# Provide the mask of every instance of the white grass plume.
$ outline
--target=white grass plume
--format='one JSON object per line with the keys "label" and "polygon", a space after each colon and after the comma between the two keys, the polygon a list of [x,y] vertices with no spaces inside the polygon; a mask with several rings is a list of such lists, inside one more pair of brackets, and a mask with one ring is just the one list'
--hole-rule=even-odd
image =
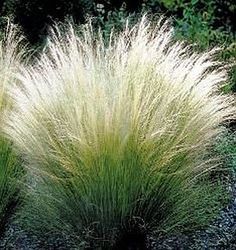
{"label": "white grass plume", "polygon": [[19,68],[22,61],[23,55],[25,52],[22,45],[23,37],[17,26],[13,24],[9,20],[6,28],[3,37],[0,43],[0,113],[3,109],[8,107],[10,102],[9,100],[8,91],[9,86],[13,84],[17,71]]}
{"label": "white grass plume", "polygon": [[[19,78],[21,85],[12,87],[11,95],[15,103],[14,109],[10,114],[5,131],[29,160],[31,166],[39,171],[44,177],[49,176],[62,185],[54,189],[51,181],[48,188],[56,200],[50,202],[50,206],[57,206],[53,203],[64,204],[63,211],[72,212],[71,202],[76,206],[81,225],[101,220],[103,225],[109,225],[118,217],[121,221],[128,216],[137,215],[154,219],[160,211],[154,208],[158,206],[164,211],[167,202],[164,194],[166,190],[161,174],[176,175],[183,172],[183,175],[206,170],[206,165],[199,161],[199,155],[204,154],[207,147],[215,136],[220,132],[222,124],[236,115],[232,97],[219,93],[219,86],[227,80],[227,70],[213,59],[216,49],[200,54],[195,53],[181,42],[174,42],[172,29],[167,21],[160,20],[154,28],[144,16],[141,21],[132,28],[126,27],[121,34],[111,34],[109,46],[105,46],[101,36],[96,34],[90,25],[85,26],[81,37],[76,36],[75,31],[70,25],[67,34],[62,34],[57,26],[52,33],[47,50],[42,56],[36,65],[23,70]],[[143,204],[134,207],[138,200]],[[175,185],[171,177],[172,189]],[[186,177],[183,182],[190,180]],[[68,198],[70,202],[64,202]],[[141,208],[146,210],[140,212]]]}
{"label": "white grass plume", "polygon": [[232,97],[220,94],[218,90],[219,84],[224,83],[227,78],[227,73],[224,68],[216,66],[217,62],[211,59],[215,50],[201,54],[196,54],[179,42],[173,43],[173,31],[166,22],[152,29],[145,17],[137,26],[131,29],[127,28],[119,37],[111,37],[111,43],[106,49],[101,39],[94,41],[95,37],[89,26],[83,33],[84,37],[80,38],[75,35],[72,26],[66,35],[60,35],[59,29],[52,35],[48,53],[44,54],[36,67],[32,67],[24,71],[20,77],[23,87],[14,87],[12,95],[16,103],[16,108],[12,113],[7,130],[14,140],[24,152],[36,157],[40,153],[47,158],[54,155],[53,150],[57,151],[56,140],[59,144],[71,141],[77,145],[87,146],[96,149],[105,135],[110,134],[116,135],[123,143],[130,136],[134,134],[141,145],[149,141],[158,142],[165,138],[161,145],[172,143],[173,153],[177,152],[175,147],[189,149],[198,146],[202,148],[209,140],[213,136],[219,132],[219,125],[233,116]]}

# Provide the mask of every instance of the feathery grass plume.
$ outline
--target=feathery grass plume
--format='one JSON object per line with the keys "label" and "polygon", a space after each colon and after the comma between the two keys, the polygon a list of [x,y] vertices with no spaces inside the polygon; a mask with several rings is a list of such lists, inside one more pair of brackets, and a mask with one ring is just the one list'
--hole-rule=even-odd
{"label": "feathery grass plume", "polygon": [[[10,84],[12,84],[15,78],[15,75],[20,66],[24,53],[24,46],[22,46],[23,37],[20,32],[16,25],[12,24],[8,21],[2,40],[0,40],[0,77],[0,108],[1,114],[3,110],[9,107],[11,102],[10,101],[7,89],[8,89]],[[1,121],[3,119],[1,115]]]}
{"label": "feathery grass plume", "polygon": [[23,55],[23,48],[21,45],[23,37],[16,26],[8,22],[3,39],[0,42],[0,232],[4,229],[5,224],[15,208],[19,201],[19,184],[16,180],[22,176],[22,171],[23,171],[20,167],[20,162],[19,158],[13,150],[12,147],[12,143],[7,139],[3,133],[2,129],[4,121],[4,112],[10,109],[12,105],[12,101],[8,93],[8,88],[12,85],[16,78],[16,74],[19,69]]}
{"label": "feathery grass plume", "polygon": [[213,197],[217,188],[212,183],[196,185],[197,178],[213,166],[211,160],[206,161],[204,157],[215,136],[220,133],[222,124],[228,119],[233,117],[235,110],[232,105],[232,97],[220,94],[217,87],[226,80],[226,70],[213,59],[215,50],[197,54],[182,43],[173,41],[173,31],[168,22],[161,19],[156,25],[152,25],[145,16],[136,26],[129,28],[128,23],[121,34],[111,34],[109,45],[105,46],[101,35],[94,32],[90,24],[84,27],[81,37],[77,37],[72,26],[68,26],[68,32],[64,34],[56,26],[51,34],[47,50],[36,65],[24,70],[20,77],[21,85],[13,88],[11,93],[15,106],[11,113],[5,130],[25,156],[30,166],[28,172],[33,179],[30,189],[28,209],[24,209],[27,227],[44,232],[65,232],[79,238],[106,241],[112,244],[125,232],[142,230],[142,227],[160,230],[182,230],[204,225],[213,216],[216,201]]}

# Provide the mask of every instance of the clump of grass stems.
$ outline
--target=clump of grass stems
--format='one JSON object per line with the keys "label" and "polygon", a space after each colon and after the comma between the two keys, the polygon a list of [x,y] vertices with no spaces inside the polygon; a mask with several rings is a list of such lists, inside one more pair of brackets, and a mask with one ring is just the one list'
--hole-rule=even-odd
{"label": "clump of grass stems", "polygon": [[78,38],[72,26],[68,25],[68,32],[62,33],[58,27],[54,27],[46,49],[36,65],[25,68],[19,77],[21,84],[13,87],[10,93],[15,105],[9,116],[5,130],[28,162],[28,174],[31,179],[29,186],[28,204],[23,211],[24,222],[27,227],[42,233],[58,232],[73,235],[80,241],[85,240],[111,246],[125,232],[146,229],[171,231],[192,229],[206,224],[216,211],[215,206],[218,187],[211,183],[205,184],[203,175],[215,167],[215,162],[205,157],[214,139],[221,131],[221,125],[234,116],[233,100],[231,96],[221,94],[217,89],[227,79],[227,68],[214,60],[216,49],[199,54],[194,52],[182,42],[174,42],[173,31],[168,22],[162,19],[154,25],[144,16],[140,22],[130,29],[128,24],[120,34],[111,33],[109,45],[105,46],[101,35],[93,30],[90,24],[85,25]]}
{"label": "clump of grass stems", "polygon": [[8,94],[8,90],[11,85],[15,81],[17,72],[19,69],[22,59],[24,53],[21,45],[23,37],[21,35],[17,27],[9,22],[6,28],[4,37],[0,42],[0,237],[2,232],[4,229],[4,227],[9,218],[12,214],[16,207],[19,202],[19,179],[22,175],[23,170],[20,166],[20,159],[14,151],[12,145],[11,141],[5,136],[2,130],[3,125],[4,121],[4,113],[10,110],[12,105],[12,100]]}

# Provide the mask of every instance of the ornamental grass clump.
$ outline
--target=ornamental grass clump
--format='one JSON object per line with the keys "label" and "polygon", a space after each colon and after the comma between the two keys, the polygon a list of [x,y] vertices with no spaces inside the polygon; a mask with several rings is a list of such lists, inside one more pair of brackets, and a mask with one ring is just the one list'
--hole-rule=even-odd
{"label": "ornamental grass clump", "polygon": [[20,177],[22,174],[22,170],[20,167],[20,159],[13,150],[11,141],[5,136],[2,129],[4,121],[4,113],[11,109],[12,104],[12,100],[8,94],[8,89],[13,83],[16,79],[16,75],[21,63],[23,55],[23,48],[20,44],[22,43],[22,37],[17,28],[17,27],[9,23],[6,28],[4,37],[0,42],[0,236],[3,229],[7,221],[12,214],[16,207],[19,202],[19,190],[20,186],[18,182]]}
{"label": "ornamental grass clump", "polygon": [[52,32],[47,47],[36,65],[24,69],[19,77],[21,84],[13,87],[10,94],[14,101],[14,107],[10,114],[5,130],[28,162],[29,188],[28,203],[23,212],[25,225],[36,232],[68,234],[72,235],[80,241],[90,242],[95,249],[95,242],[101,245],[112,245],[126,234],[148,230],[163,230],[170,232],[202,226],[212,217],[217,200],[214,199],[217,187],[209,181],[203,183],[203,174],[215,166],[215,162],[206,156],[213,140],[221,131],[221,125],[233,116],[232,97],[220,94],[217,87],[226,80],[226,69],[213,59],[216,49],[198,55],[181,42],[174,42],[173,31],[167,21],[161,20],[154,26],[144,16],[139,23],[130,29],[128,24],[120,34],[111,33],[109,43],[106,47],[100,33],[94,32],[90,23],[82,29],[81,36],[77,36],[72,26],[68,26],[68,32],[64,33],[56,26]]}

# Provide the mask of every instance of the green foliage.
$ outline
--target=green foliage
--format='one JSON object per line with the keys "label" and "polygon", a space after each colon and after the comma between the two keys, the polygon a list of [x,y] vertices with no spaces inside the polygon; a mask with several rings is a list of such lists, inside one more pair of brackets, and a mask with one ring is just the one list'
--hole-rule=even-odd
{"label": "green foliage", "polygon": [[234,171],[235,174],[236,172],[236,134],[229,131],[225,131],[217,140],[217,143],[215,147],[215,152],[221,156],[224,160],[224,162],[225,166]]}
{"label": "green foliage", "polygon": [[106,15],[105,17],[104,12],[104,6],[102,5],[100,9],[97,9],[98,13],[97,17],[93,20],[93,25],[98,28],[101,29],[102,34],[107,44],[109,43],[109,40],[111,32],[113,32],[117,33],[122,30],[126,24],[127,19],[129,19],[129,26],[131,26],[135,23],[136,23],[139,18],[140,17],[133,14],[129,14],[129,12],[123,7],[119,8],[121,9],[113,10],[109,11]]}
{"label": "green foliage", "polygon": [[[221,55],[219,59],[228,62],[228,64],[235,63],[236,56],[235,37],[234,28],[233,24],[230,26],[226,26],[222,19],[221,21],[217,15],[217,12],[220,8],[215,1],[210,1],[204,2],[197,0],[195,1],[191,1],[187,3],[180,1],[176,4],[175,1],[168,1],[169,7],[173,9],[173,11],[177,11],[176,7],[177,8],[182,8],[182,17],[175,17],[176,37],[178,39],[187,39],[192,43],[196,43],[196,49],[201,51],[207,49],[211,48],[214,46],[218,46],[223,48]],[[230,80],[228,84],[224,87],[224,91],[229,92],[227,91],[235,90],[236,86],[236,68],[234,67],[231,71],[230,76]],[[235,9],[236,5],[232,3],[231,7]]]}
{"label": "green foliage", "polygon": [[4,227],[8,220],[15,210],[18,205],[20,201],[20,197],[19,195],[22,183],[20,183],[20,178],[23,176],[22,171],[20,158],[17,156],[13,150],[12,145],[9,141],[1,136],[0,141],[0,233],[3,231]]}

